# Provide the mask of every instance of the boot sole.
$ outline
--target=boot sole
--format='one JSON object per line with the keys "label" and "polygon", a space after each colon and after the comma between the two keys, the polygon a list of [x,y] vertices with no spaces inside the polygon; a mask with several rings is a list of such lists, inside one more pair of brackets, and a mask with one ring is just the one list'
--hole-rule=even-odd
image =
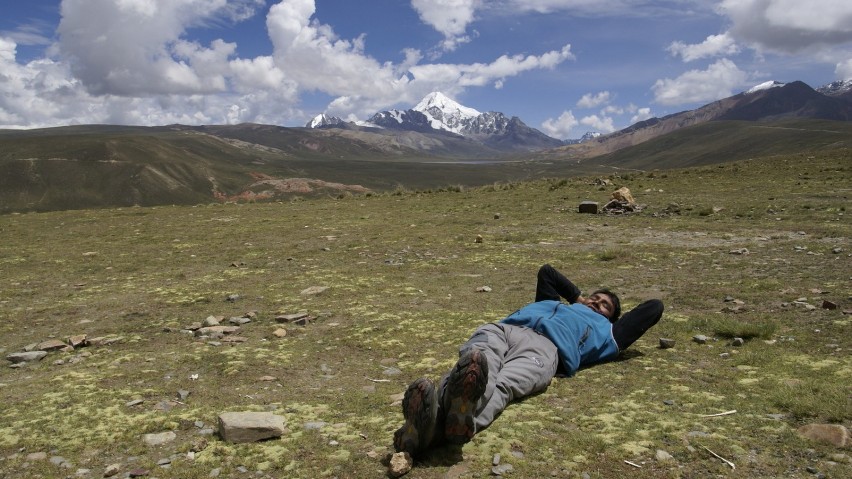
{"label": "boot sole", "polygon": [[394,433],[394,447],[397,452],[407,452],[413,456],[428,448],[434,434],[437,417],[438,401],[436,388],[433,382],[425,378],[421,378],[410,384],[406,391],[402,403],[403,414],[405,421],[402,427]]}
{"label": "boot sole", "polygon": [[485,391],[488,375],[487,364],[481,351],[472,348],[469,353],[462,356],[450,376],[447,383],[447,412],[444,432],[446,441],[455,444],[463,444],[470,441],[476,432],[474,417],[480,399]]}

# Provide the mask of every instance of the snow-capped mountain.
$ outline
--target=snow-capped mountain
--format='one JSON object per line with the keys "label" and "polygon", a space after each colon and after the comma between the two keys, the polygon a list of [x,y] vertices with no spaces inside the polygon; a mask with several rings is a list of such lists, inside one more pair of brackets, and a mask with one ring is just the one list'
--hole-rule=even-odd
{"label": "snow-capped mountain", "polygon": [[602,136],[601,132],[587,131],[581,138],[577,139],[573,139],[565,140],[564,144],[578,144],[586,142]]}
{"label": "snow-capped mountain", "polygon": [[781,82],[771,80],[770,81],[764,82],[753,87],[744,93],[754,93],[760,91],[767,90],[771,88],[782,87],[786,84]]}
{"label": "snow-capped mountain", "polygon": [[426,96],[413,108],[405,111],[393,110],[378,112],[368,122],[381,128],[432,133],[451,133],[504,150],[529,150],[559,146],[562,142],[526,125],[516,117],[510,118],[499,112],[482,112],[460,104],[439,92],[433,92]]}
{"label": "snow-capped mountain", "polygon": [[306,128],[317,128],[337,126],[341,125],[345,123],[342,119],[334,116],[329,116],[323,113],[323,114],[318,115],[306,124]]}
{"label": "snow-capped mountain", "polygon": [[832,82],[816,89],[820,93],[829,96],[837,97],[842,96],[848,96],[852,95],[852,79],[845,80]]}

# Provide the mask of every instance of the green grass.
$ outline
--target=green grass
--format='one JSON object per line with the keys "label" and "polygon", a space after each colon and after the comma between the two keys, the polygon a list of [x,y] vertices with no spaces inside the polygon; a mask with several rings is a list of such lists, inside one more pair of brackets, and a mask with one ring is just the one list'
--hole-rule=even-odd
{"label": "green grass", "polygon": [[[402,190],[383,194],[265,203],[120,208],[0,215],[0,347],[5,355],[42,340],[80,334],[114,339],[113,343],[50,356],[22,369],[0,367],[0,476],[11,478],[66,477],[85,467],[97,478],[108,464],[121,463],[121,474],[140,467],[160,478],[206,478],[214,468],[224,477],[385,477],[384,458],[402,415],[392,398],[420,375],[438,379],[454,362],[458,347],[480,323],[499,320],[532,299],[536,269],[546,262],[558,267],[587,292],[603,285],[618,292],[626,309],[647,298],[661,298],[667,307],[663,319],[617,361],[584,369],[571,379],[556,379],[546,392],[511,406],[459,453],[442,449],[418,465],[408,478],[487,477],[495,452],[515,467],[511,477],[762,477],[810,477],[809,465],[831,477],[846,477],[850,462],[831,458],[842,451],[797,437],[794,429],[811,421],[852,425],[852,363],[849,307],[850,223],[846,216],[852,159],[846,149],[832,152],[770,157],[711,167],[609,176],[612,190],[626,185],[646,208],[635,215],[611,216],[577,214],[580,200],[607,201],[611,187],[601,191],[592,177],[546,179],[429,191]],[[192,461],[185,455],[200,438],[195,421],[211,427],[222,411],[272,411],[285,417],[288,431],[281,439],[246,445],[227,445],[214,436]],[[259,316],[240,331],[246,343],[214,345],[179,330],[210,315],[239,316],[252,310]],[[303,311],[317,319],[306,327],[286,325],[287,337],[275,338],[275,315]],[[141,435],[167,430],[177,434],[176,442],[155,448],[144,445]],[[25,456],[38,451],[67,458],[74,466],[67,470]],[[740,313],[725,312],[729,295],[743,303]],[[657,448],[673,454],[675,463],[655,461]],[[674,349],[658,349],[659,337],[676,339]],[[705,447],[737,464],[735,471],[707,452]],[[719,339],[700,346],[690,339],[697,334]],[[819,308],[823,298],[840,304],[838,311]],[[300,293],[311,286],[329,287],[318,296]],[[749,338],[742,347],[730,347],[729,336]],[[303,428],[311,420],[327,423],[320,431]],[[791,303],[802,297],[818,308],[811,310]],[[170,403],[181,389],[191,392],[185,401]],[[171,468],[161,469],[156,462],[173,456]],[[667,209],[672,202],[682,206],[679,214]],[[703,417],[732,410],[736,415]],[[729,254],[746,247],[749,255]]]}

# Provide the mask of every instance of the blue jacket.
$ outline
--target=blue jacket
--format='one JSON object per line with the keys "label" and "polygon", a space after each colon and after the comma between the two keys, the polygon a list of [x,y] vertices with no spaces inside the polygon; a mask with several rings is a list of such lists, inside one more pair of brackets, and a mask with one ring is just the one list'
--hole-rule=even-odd
{"label": "blue jacket", "polygon": [[557,347],[561,363],[568,376],[573,376],[581,366],[614,359],[619,351],[612,334],[612,325],[607,318],[581,303],[567,304],[552,300],[547,300],[526,305],[500,322],[530,328],[552,341]]}

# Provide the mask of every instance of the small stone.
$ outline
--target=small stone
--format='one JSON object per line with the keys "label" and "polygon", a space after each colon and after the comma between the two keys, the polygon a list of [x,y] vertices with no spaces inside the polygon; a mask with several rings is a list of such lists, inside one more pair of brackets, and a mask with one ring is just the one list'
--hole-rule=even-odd
{"label": "small stone", "polygon": [[704,344],[707,342],[708,338],[704,335],[696,335],[692,337],[693,341],[699,344]]}
{"label": "small stone", "polygon": [[402,373],[402,372],[399,368],[393,367],[388,367],[390,368],[385,368],[382,374],[386,376],[396,376]]}
{"label": "small stone", "polygon": [[674,339],[664,338],[659,338],[659,347],[662,349],[666,349],[673,348],[675,345],[675,341]]}
{"label": "small stone", "polygon": [[174,432],[170,431],[159,433],[146,434],[142,437],[145,443],[150,446],[158,446],[175,440],[177,436]]}
{"label": "small stone", "polygon": [[136,469],[132,470],[128,473],[128,477],[132,478],[148,476],[149,472],[148,470],[143,469],[139,468],[141,469]]}
{"label": "small stone", "polygon": [[145,401],[141,399],[135,399],[126,403],[127,408],[128,407],[133,407],[141,404]]}
{"label": "small stone", "polygon": [[501,460],[501,456],[499,453],[494,455],[492,459],[492,465],[495,466],[499,465]]}
{"label": "small stone", "polygon": [[238,326],[246,324],[251,322],[251,319],[246,317],[232,317],[229,319],[229,323]]}
{"label": "small stone", "polygon": [[750,254],[749,250],[746,248],[737,248],[739,249],[734,249],[729,251],[729,254],[738,255],[746,255]]}
{"label": "small stone", "polygon": [[120,464],[111,464],[106,467],[103,473],[103,477],[106,478],[111,477],[115,475],[119,472],[121,468]]}
{"label": "small stone", "polygon": [[480,235],[476,235],[475,240],[474,238],[474,243],[480,244],[478,243],[483,243],[483,237]]}
{"label": "small stone", "polygon": [[486,285],[487,286],[481,286],[476,288],[476,292],[491,292],[492,290],[492,288],[491,287]]}
{"label": "small stone", "polygon": [[400,477],[408,473],[411,469],[413,465],[413,460],[411,456],[408,452],[400,452],[392,455],[390,460],[388,472],[390,476],[395,478]]}
{"label": "small stone", "polygon": [[28,454],[27,453],[26,460],[29,461],[42,461],[47,459],[47,453],[43,452],[36,452]]}
{"label": "small stone", "polygon": [[838,254],[842,253],[843,249],[839,247],[836,247],[832,249],[832,253],[834,254]]}
{"label": "small stone", "polygon": [[501,476],[507,473],[512,472],[514,468],[511,464],[503,464],[492,467],[491,473],[495,476]]}
{"label": "small stone", "polygon": [[739,347],[744,345],[744,339],[739,337],[734,337],[731,343],[731,345],[735,347]]}
{"label": "small stone", "polygon": [[729,358],[730,357],[730,353],[724,352],[719,354],[720,358],[725,359]]}
{"label": "small stone", "polygon": [[227,442],[240,443],[252,442],[279,437],[285,432],[284,417],[265,412],[228,412],[218,415],[220,437]]}
{"label": "small stone", "polygon": [[670,400],[663,400],[663,403],[666,405],[671,406],[675,404],[675,402],[676,401],[668,399]]}
{"label": "small stone", "polygon": [[273,376],[266,375],[259,378],[259,381],[266,382],[271,382],[276,380],[277,378]]}
{"label": "small stone", "polygon": [[322,293],[329,289],[328,287],[324,286],[312,286],[301,291],[300,294],[304,296],[308,296],[317,295]]}
{"label": "small stone", "polygon": [[80,477],[88,476],[91,472],[91,470],[86,468],[80,468],[75,472],[75,476]]}
{"label": "small stone", "polygon": [[[220,325],[221,318],[219,317],[213,316],[211,315],[204,319],[201,323],[203,327],[217,326]],[[197,328],[195,329],[199,329],[201,328]]]}
{"label": "small stone", "polygon": [[674,461],[674,457],[669,453],[667,451],[661,450],[658,449],[655,454],[655,458],[657,461],[662,462]]}
{"label": "small stone", "polygon": [[807,466],[806,469],[806,471],[812,474],[817,474],[819,471],[815,467],[811,466]]}
{"label": "small stone", "polygon": [[306,422],[303,426],[305,430],[319,430],[326,426],[328,424],[327,423],[320,421],[313,421],[311,422]]}
{"label": "small stone", "polygon": [[76,348],[88,346],[87,335],[75,335],[70,337],[68,341],[70,345],[74,348]]}
{"label": "small stone", "polygon": [[286,337],[287,333],[286,329],[282,328],[277,328],[272,334],[276,337],[281,338]]}
{"label": "small stone", "polygon": [[525,456],[523,452],[518,450],[512,450],[511,452],[512,456],[518,459],[523,459]]}
{"label": "small stone", "polygon": [[178,397],[180,401],[186,401],[187,397],[189,396],[190,392],[186,390],[178,390],[177,393]]}
{"label": "small stone", "polygon": [[238,294],[231,294],[226,297],[226,301],[229,302],[235,302],[241,298],[242,297]]}
{"label": "small stone", "polygon": [[299,313],[279,315],[275,317],[275,321],[279,323],[289,323],[301,319],[308,317],[308,314],[305,312],[299,312]]}
{"label": "small stone", "polygon": [[501,214],[500,213],[496,213],[494,216],[495,221],[496,220],[499,220],[501,218]]}
{"label": "small stone", "polygon": [[219,468],[215,468],[211,470],[208,476],[208,477],[213,478],[218,478],[221,473],[221,469]]}
{"label": "small stone", "polygon": [[167,458],[162,458],[164,459],[160,459],[157,461],[157,465],[160,466],[170,465],[171,463],[171,459]]}

